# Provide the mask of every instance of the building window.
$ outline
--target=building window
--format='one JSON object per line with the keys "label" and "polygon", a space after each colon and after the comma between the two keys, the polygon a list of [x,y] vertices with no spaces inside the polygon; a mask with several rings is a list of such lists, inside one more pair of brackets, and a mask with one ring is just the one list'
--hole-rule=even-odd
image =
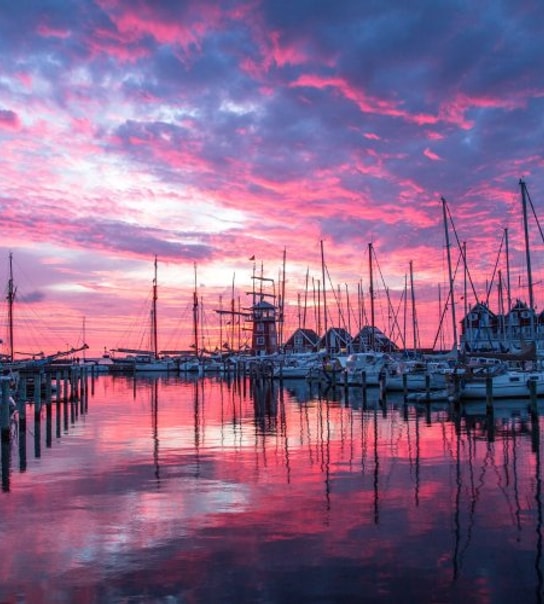
{"label": "building window", "polygon": [[265,338],[262,336],[258,336],[256,339],[256,344],[259,345],[263,346],[265,342]]}

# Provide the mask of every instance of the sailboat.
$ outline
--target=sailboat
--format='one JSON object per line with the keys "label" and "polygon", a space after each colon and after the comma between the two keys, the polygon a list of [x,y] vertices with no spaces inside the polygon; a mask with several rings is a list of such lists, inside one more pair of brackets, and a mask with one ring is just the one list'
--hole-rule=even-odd
{"label": "sailboat", "polygon": [[[17,288],[14,283],[13,262],[13,255],[10,251],[9,256],[9,268],[8,291],[7,297],[8,305],[8,326],[9,348],[7,353],[0,354],[0,368],[4,374],[9,374],[10,377],[14,377],[19,370],[36,370],[48,365],[53,362],[65,357],[69,357],[88,348],[86,343],[78,347],[73,347],[65,351],[60,351],[52,354],[46,355],[42,352],[30,353],[15,352],[14,341],[15,327],[14,310]],[[15,358],[16,354],[27,358]]]}
{"label": "sailboat", "polygon": [[175,369],[175,363],[173,359],[168,357],[163,357],[159,356],[158,341],[157,302],[158,298],[157,289],[157,256],[155,256],[154,263],[153,293],[152,297],[151,320],[151,330],[150,334],[151,342],[151,350],[137,350],[125,348],[118,348],[114,351],[130,355],[120,360],[114,359],[119,362],[130,371],[139,372],[144,372],[169,371]]}

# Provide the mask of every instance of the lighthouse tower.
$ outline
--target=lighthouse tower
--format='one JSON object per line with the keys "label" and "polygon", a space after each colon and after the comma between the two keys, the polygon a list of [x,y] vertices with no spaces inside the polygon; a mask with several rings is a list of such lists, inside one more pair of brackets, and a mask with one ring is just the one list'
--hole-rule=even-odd
{"label": "lighthouse tower", "polygon": [[267,355],[277,352],[277,332],[276,327],[277,315],[277,308],[272,304],[262,299],[251,307],[252,335],[252,354],[257,355]]}

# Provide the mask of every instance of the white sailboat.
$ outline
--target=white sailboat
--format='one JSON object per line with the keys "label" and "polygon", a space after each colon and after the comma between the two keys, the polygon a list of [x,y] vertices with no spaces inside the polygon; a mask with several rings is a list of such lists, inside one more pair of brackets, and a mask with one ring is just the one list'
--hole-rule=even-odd
{"label": "white sailboat", "polygon": [[153,294],[152,298],[151,319],[151,329],[150,333],[151,343],[151,350],[139,350],[124,348],[119,348],[114,351],[126,354],[127,356],[121,359],[114,359],[114,363],[120,364],[125,368],[136,373],[143,372],[170,371],[175,369],[175,363],[173,359],[168,357],[163,357],[159,356],[158,341],[157,302],[158,298],[157,291],[157,256],[155,256],[154,263]]}
{"label": "white sailboat", "polygon": [[489,394],[493,399],[502,398],[529,398],[533,387],[536,396],[544,396],[544,372],[540,370],[530,370],[512,369],[501,363],[476,369],[462,376],[459,382],[459,390],[458,394],[461,400],[476,399],[485,399]]}

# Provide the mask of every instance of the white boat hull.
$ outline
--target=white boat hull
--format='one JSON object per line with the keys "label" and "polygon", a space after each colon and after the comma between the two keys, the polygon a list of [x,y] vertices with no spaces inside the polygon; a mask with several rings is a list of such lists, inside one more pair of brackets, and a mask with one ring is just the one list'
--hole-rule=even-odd
{"label": "white boat hull", "polygon": [[544,396],[544,373],[537,372],[509,371],[490,377],[490,384],[488,387],[488,380],[484,379],[461,381],[460,396],[463,399],[485,399],[488,395],[488,388],[489,386],[492,398],[510,398],[529,397],[531,393],[529,382],[535,383],[535,392],[537,396]]}

